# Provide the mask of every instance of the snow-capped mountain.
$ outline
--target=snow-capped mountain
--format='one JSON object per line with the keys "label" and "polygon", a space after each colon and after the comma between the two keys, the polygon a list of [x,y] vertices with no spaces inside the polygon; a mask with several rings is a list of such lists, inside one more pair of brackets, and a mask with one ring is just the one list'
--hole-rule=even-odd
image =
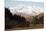
{"label": "snow-capped mountain", "polygon": [[28,15],[26,16],[35,16],[41,13],[43,13],[43,11],[44,9],[40,7],[38,7],[32,6],[34,7],[30,6],[16,6],[18,7],[14,7],[10,8],[11,13],[14,15],[15,14],[24,16]]}

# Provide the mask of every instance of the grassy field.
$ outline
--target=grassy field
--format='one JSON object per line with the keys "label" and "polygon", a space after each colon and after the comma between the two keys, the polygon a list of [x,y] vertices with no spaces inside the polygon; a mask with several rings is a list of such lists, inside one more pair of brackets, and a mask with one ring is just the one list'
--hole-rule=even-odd
{"label": "grassy field", "polygon": [[[44,25],[42,24],[31,24],[27,27],[18,27],[12,26],[15,27],[10,29],[12,30],[19,30],[30,29],[43,29],[44,27]],[[7,30],[7,29],[6,28],[6,30]]]}

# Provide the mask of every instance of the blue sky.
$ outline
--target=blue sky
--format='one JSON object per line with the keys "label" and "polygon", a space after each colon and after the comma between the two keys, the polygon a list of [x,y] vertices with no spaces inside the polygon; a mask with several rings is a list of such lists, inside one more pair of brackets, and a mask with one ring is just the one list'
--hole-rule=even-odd
{"label": "blue sky", "polygon": [[44,2],[44,0],[10,0],[13,1],[28,1],[39,2]]}
{"label": "blue sky", "polygon": [[[5,0],[5,5],[6,7],[13,7],[19,4],[27,4],[27,5],[31,5],[31,2],[41,2],[42,3],[42,2],[45,2],[43,0]],[[25,2],[25,1],[28,1],[28,2]],[[18,1],[18,2],[17,2]],[[21,2],[22,1],[22,2]],[[23,1],[24,1],[24,2]],[[38,5],[38,4],[37,5]]]}

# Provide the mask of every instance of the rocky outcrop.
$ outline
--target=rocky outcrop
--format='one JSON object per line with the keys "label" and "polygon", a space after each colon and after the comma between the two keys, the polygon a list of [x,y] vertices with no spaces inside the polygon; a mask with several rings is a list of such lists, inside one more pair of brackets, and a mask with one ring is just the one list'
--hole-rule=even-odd
{"label": "rocky outcrop", "polygon": [[33,18],[33,22],[31,23],[36,24],[44,24],[44,14],[42,13],[34,17]]}

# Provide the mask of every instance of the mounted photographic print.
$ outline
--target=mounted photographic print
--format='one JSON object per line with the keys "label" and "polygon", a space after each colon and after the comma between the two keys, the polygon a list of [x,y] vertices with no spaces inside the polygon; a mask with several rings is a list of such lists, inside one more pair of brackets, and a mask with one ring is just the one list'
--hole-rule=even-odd
{"label": "mounted photographic print", "polygon": [[13,30],[11,29],[15,30],[19,30],[32,29],[39,29],[44,28],[44,2],[41,0],[5,0],[5,28],[6,30],[9,29]]}

